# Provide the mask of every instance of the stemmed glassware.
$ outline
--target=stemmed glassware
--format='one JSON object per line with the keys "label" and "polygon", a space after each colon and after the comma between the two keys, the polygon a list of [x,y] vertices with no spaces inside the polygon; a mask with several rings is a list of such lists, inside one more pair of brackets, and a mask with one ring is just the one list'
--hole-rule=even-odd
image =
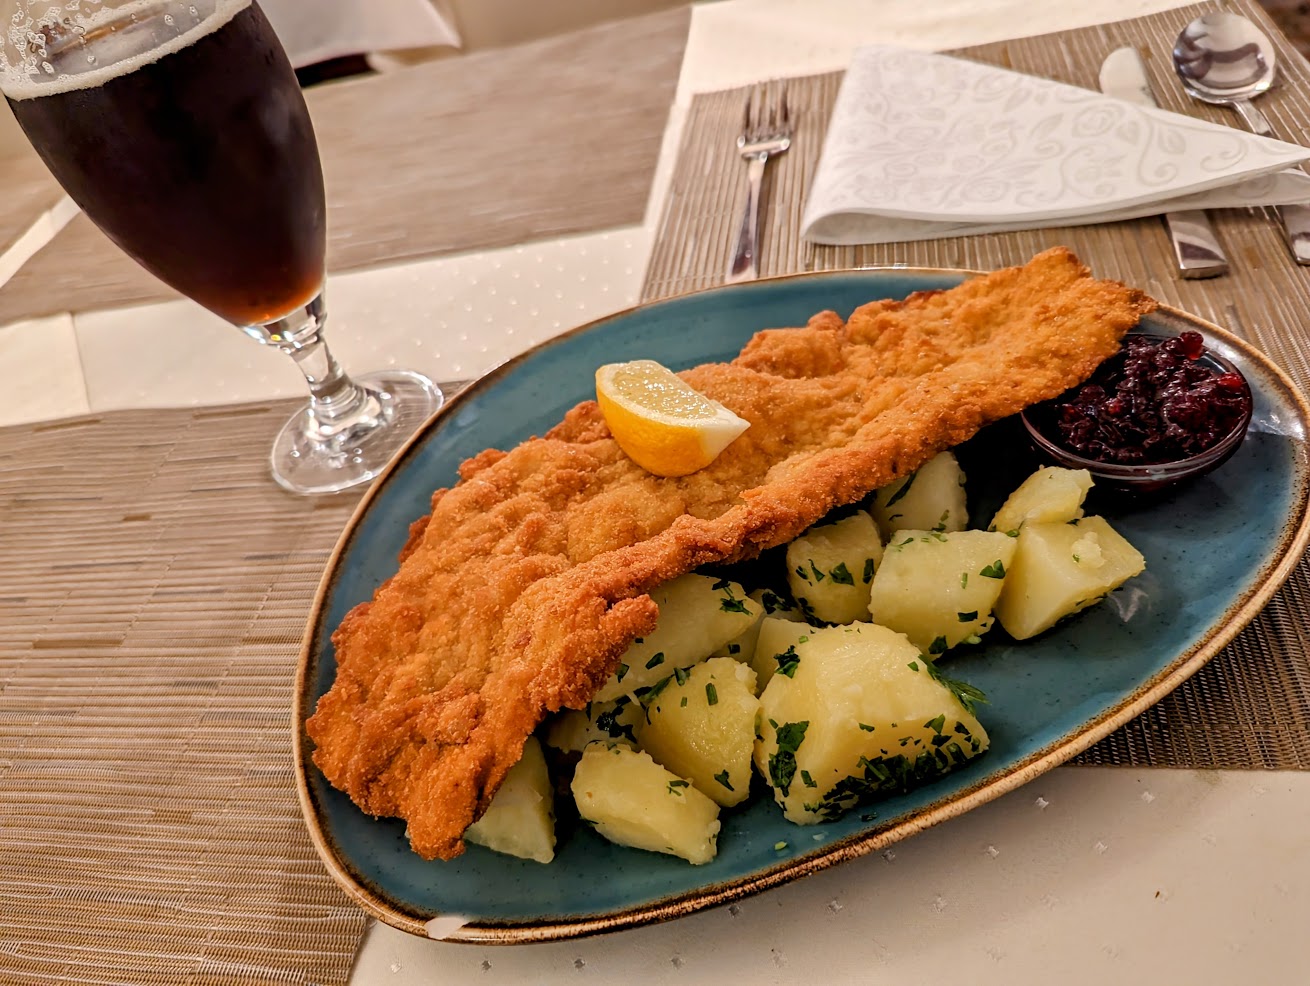
{"label": "stemmed glassware", "polygon": [[279,433],[271,454],[272,474],[283,487],[302,494],[342,490],[374,477],[417,426],[442,404],[441,390],[420,374],[397,370],[351,379],[334,359],[323,337],[326,215],[323,178],[310,117],[290,63],[256,1],[244,0],[6,0],[9,9],[0,86],[26,135],[68,194],[115,243],[160,279],[255,338],[292,356],[308,381],[311,401]]}

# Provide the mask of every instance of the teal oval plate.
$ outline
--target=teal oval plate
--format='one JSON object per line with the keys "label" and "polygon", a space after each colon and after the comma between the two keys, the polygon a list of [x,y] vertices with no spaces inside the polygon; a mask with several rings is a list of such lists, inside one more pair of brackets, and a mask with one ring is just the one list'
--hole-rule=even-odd
{"label": "teal oval plate", "polygon": [[[330,559],[306,630],[297,682],[295,744],[300,803],[311,836],[331,875],[368,913],[405,931],[446,940],[507,943],[567,938],[676,917],[751,894],[869,852],[982,804],[1062,763],[1155,703],[1205,663],[1255,615],[1295,565],[1307,542],[1307,405],[1287,378],[1263,356],[1229,333],[1178,311],[1161,310],[1144,321],[1144,328],[1171,334],[1192,327],[1240,366],[1252,385],[1256,413],[1247,439],[1227,465],[1160,499],[1134,505],[1089,500],[1088,511],[1104,514],[1147,558],[1148,570],[1103,604],[1022,645],[998,639],[950,661],[950,673],[980,687],[990,699],[979,713],[992,738],[990,752],[937,782],[820,826],[794,827],[766,797],[724,813],[717,858],[703,866],[607,843],[584,825],[564,835],[551,865],[517,860],[472,845],[454,862],[426,862],[409,849],[402,820],[369,818],[327,783],[312,763],[303,723],[336,675],[330,635],[347,611],[393,573],[410,523],[427,512],[432,490],[455,483],[457,464],[488,447],[507,448],[554,425],[573,404],[593,396],[595,368],[603,363],[652,357],[675,369],[733,358],[755,330],[804,324],[816,312],[830,308],[845,316],[864,302],[953,286],[969,275],[958,271],[890,269],[786,277],[710,290],[626,311],[573,331],[508,362],[462,392],[422,428],[363,499]],[[969,480],[971,516],[986,517],[1035,464],[1015,421],[997,423],[959,449]]]}

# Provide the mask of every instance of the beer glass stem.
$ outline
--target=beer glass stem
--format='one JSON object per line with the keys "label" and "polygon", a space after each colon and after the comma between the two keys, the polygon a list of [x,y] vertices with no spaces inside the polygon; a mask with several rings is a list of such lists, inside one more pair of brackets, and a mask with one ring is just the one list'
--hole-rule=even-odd
{"label": "beer glass stem", "polygon": [[334,492],[375,476],[421,422],[441,407],[441,390],[421,375],[401,370],[372,374],[353,380],[339,365],[322,335],[326,314],[321,293],[295,312],[269,323],[244,327],[247,334],[290,355],[304,375],[310,390],[310,403],[289,421],[274,444],[271,464],[276,481],[293,492]]}
{"label": "beer glass stem", "polygon": [[324,446],[330,452],[333,445],[348,442],[352,429],[373,427],[381,408],[370,405],[369,393],[354,382],[336,360],[322,334],[326,318],[323,296],[320,292],[311,302],[287,316],[256,328],[253,334],[262,341],[280,348],[293,358],[309,385],[310,404],[305,422],[309,429],[305,437]]}

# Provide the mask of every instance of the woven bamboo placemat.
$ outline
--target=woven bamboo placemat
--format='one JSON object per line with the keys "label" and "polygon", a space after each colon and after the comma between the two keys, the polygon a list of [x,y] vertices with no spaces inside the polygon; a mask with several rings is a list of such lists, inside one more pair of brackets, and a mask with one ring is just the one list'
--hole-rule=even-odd
{"label": "woven bamboo placemat", "polygon": [[[336,272],[425,256],[493,248],[590,231],[640,224],[643,219],[688,33],[689,7],[604,24],[524,45],[451,58],[382,75],[321,86],[306,93],[319,142],[328,194],[329,270]],[[81,215],[0,289],[0,324],[58,312],[105,308],[175,297],[175,293],[141,269]],[[0,238],[10,210],[0,205]],[[37,175],[42,185],[55,186],[49,175]]]}
{"label": "woven bamboo placemat", "polygon": [[297,805],[291,748],[293,676],[306,616],[326,559],[359,496],[304,498],[282,492],[267,475],[266,452],[296,401],[223,408],[124,412],[0,430],[0,983],[121,983],[136,986],[248,986],[345,983],[367,922],[364,913],[332,883],[307,838]]}
{"label": "woven bamboo placemat", "polygon": [[[789,80],[788,101],[798,122],[790,151],[771,162],[764,192],[760,262],[762,275],[892,265],[988,270],[1020,263],[1049,246],[1067,244],[1099,274],[1139,286],[1158,299],[1230,328],[1264,351],[1310,393],[1310,336],[1301,327],[1310,323],[1310,272],[1290,260],[1278,228],[1262,210],[1223,210],[1212,214],[1233,265],[1230,276],[1206,281],[1182,281],[1174,274],[1171,248],[1160,219],[873,246],[836,247],[808,244],[799,235],[801,209],[818,161],[842,73]],[[1310,567],[1303,563],[1261,616],[1220,655],[1169,698],[1080,757],[1082,763],[1185,767],[1310,769],[1310,655],[1305,640],[1310,609]],[[1310,141],[1310,68],[1253,1],[1235,0],[1197,5],[1118,23],[965,49],[955,54],[1094,89],[1100,63],[1112,49],[1131,43],[1143,51],[1157,96],[1165,108],[1237,127],[1231,111],[1191,103],[1176,82],[1168,61],[1174,37],[1185,22],[1210,9],[1233,9],[1259,22],[1276,38],[1282,83],[1260,102],[1279,137],[1302,143]],[[745,199],[745,171],[735,146],[747,89],[698,95],[690,106],[676,168],[642,295],[649,301],[723,283]]]}

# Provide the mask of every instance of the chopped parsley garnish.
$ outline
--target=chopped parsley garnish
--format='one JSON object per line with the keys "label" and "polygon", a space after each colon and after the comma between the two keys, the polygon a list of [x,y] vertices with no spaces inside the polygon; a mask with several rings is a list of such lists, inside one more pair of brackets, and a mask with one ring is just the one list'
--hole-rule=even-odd
{"label": "chopped parsley garnish", "polygon": [[762,592],[761,600],[767,616],[775,612],[788,610],[792,608],[776,593],[767,589]]}
{"label": "chopped parsley garnish", "polygon": [[1002,561],[998,559],[983,569],[979,574],[983,577],[995,579],[1001,579],[1005,577],[1006,571]]}
{"label": "chopped parsley garnish", "polygon": [[644,667],[647,669],[652,669],[664,663],[665,657],[664,652],[658,652],[648,660]]}
{"label": "chopped parsley garnish", "polygon": [[680,701],[680,707],[683,708],[687,707],[688,703],[688,698],[685,696],[683,696]]}
{"label": "chopped parsley garnish", "polygon": [[714,780],[730,791],[736,790],[730,782],[728,769],[724,769],[724,770],[714,775]]}
{"label": "chopped parsley garnish", "polygon": [[863,723],[858,723],[859,728],[863,731],[870,732],[875,731],[875,726]]}
{"label": "chopped parsley garnish", "polygon": [[968,572],[962,572],[960,582],[962,590],[963,589],[967,588],[968,578]]}
{"label": "chopped parsley garnish", "polygon": [[634,740],[633,728],[618,721],[618,716],[624,707],[618,706],[596,717],[596,728],[610,737],[625,736],[630,740]]}
{"label": "chopped parsley garnish", "polygon": [[620,722],[619,717],[628,701],[626,697],[618,701],[615,707],[599,714],[595,721],[596,727],[611,738],[623,736],[632,741],[634,737],[632,727]]}
{"label": "chopped parsley garnish", "polygon": [[809,583],[811,580],[803,566],[798,566],[795,571],[799,578]]}
{"label": "chopped parsley garnish", "polygon": [[937,734],[941,733],[945,723],[945,718],[944,714],[939,714],[938,716],[924,723],[924,727],[931,729]]}
{"label": "chopped parsley garnish", "polygon": [[725,581],[724,586],[726,595],[721,603],[720,607],[722,611],[745,614],[749,615],[750,611],[745,601],[736,598],[731,588]]}
{"label": "chopped parsley garnish", "polygon": [[778,664],[777,672],[793,679],[800,660],[795,649],[795,645],[789,645],[785,652],[773,655]]}
{"label": "chopped parsley garnish", "polygon": [[738,655],[741,651],[741,645],[736,643],[730,643],[727,648],[729,655]]}
{"label": "chopped parsley garnish", "polygon": [[717,690],[714,684],[712,682],[705,684],[705,692],[708,705],[713,706],[718,703],[718,697]]}
{"label": "chopped parsley garnish", "polygon": [[683,668],[675,668],[673,674],[676,681],[679,686],[684,685],[687,681],[689,677],[689,672]]}
{"label": "chopped parsley garnish", "polygon": [[802,769],[800,773],[802,781],[806,787],[815,788],[818,786],[817,784],[807,770]]}
{"label": "chopped parsley garnish", "polygon": [[628,665],[620,663],[616,672],[616,680],[621,682],[626,675],[629,669]]}
{"label": "chopped parsley garnish", "polygon": [[845,563],[846,562],[842,562],[832,569],[829,574],[834,583],[854,586],[854,580]]}
{"label": "chopped parsley garnish", "polygon": [[929,646],[929,655],[939,655],[945,652],[948,648],[947,639],[943,636],[938,636],[933,640]]}
{"label": "chopped parsley garnish", "polygon": [[672,678],[667,677],[662,679],[648,689],[640,696],[640,701],[643,708],[648,710],[658,696],[668,685]]}
{"label": "chopped parsley garnish", "polygon": [[909,491],[917,475],[917,472],[911,474],[904,483],[888,500],[885,506],[890,507],[895,504],[905,496]]}
{"label": "chopped parsley garnish", "polygon": [[984,703],[988,701],[984,693],[974,686],[966,682],[946,676],[934,665],[930,663],[926,666],[928,673],[947,688],[970,714],[976,714],[975,706],[979,703]]}
{"label": "chopped parsley garnish", "polygon": [[689,787],[689,782],[681,779],[677,779],[668,782],[668,793],[682,796],[682,789]]}
{"label": "chopped parsley garnish", "polygon": [[775,726],[778,749],[768,757],[768,767],[771,784],[786,797],[789,793],[797,768],[795,755],[802,743],[809,725],[808,721],[788,722],[780,727]]}
{"label": "chopped parsley garnish", "polygon": [[875,571],[875,563],[873,558],[865,558],[864,567],[862,577],[862,582],[866,584],[870,583]]}
{"label": "chopped parsley garnish", "polygon": [[816,580],[820,582],[824,580],[826,576],[822,571],[818,569],[812,559],[810,562],[810,568]]}
{"label": "chopped parsley garnish", "polygon": [[[858,761],[859,774],[845,777],[823,796],[818,805],[812,806],[810,810],[828,820],[839,817],[856,804],[878,797],[907,791],[939,776],[952,766],[967,758],[955,743],[946,737],[941,745],[915,753],[890,755],[884,752],[882,756],[874,758],[863,757]],[[869,813],[861,818],[866,821],[872,820],[875,816]]]}
{"label": "chopped parsley garnish", "polygon": [[939,532],[946,532],[947,524],[950,512],[948,508],[940,517],[938,523],[934,526],[933,530]]}
{"label": "chopped parsley garnish", "polygon": [[962,623],[967,623],[976,621],[978,617],[978,611],[973,611],[969,612],[957,612],[958,621]]}

